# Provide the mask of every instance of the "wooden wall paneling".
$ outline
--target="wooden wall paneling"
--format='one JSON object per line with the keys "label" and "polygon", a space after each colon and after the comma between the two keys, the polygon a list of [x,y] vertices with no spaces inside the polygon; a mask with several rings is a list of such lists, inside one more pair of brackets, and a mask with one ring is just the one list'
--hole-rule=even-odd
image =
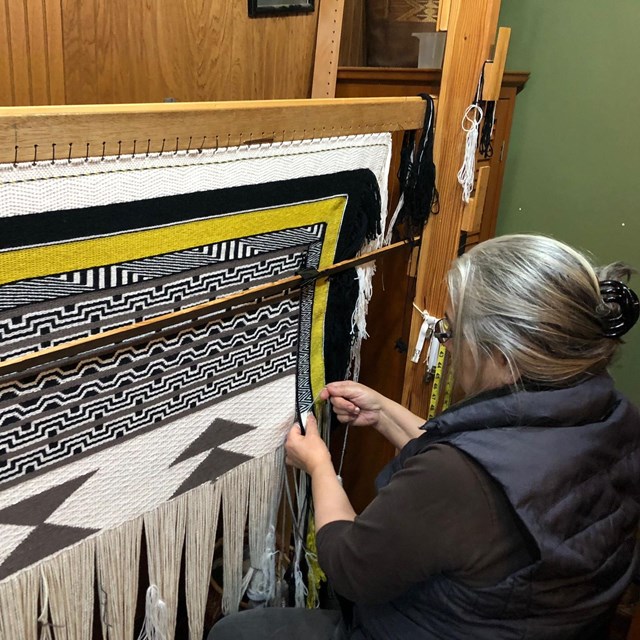
{"label": "wooden wall paneling", "polygon": [[27,61],[30,71],[30,89],[31,99],[30,104],[51,104],[51,99],[49,81],[49,74],[46,21],[45,6],[43,0],[26,0],[25,5],[26,24],[28,33],[28,48]]}
{"label": "wooden wall paneling", "polygon": [[26,7],[22,1],[6,0],[6,4],[9,32],[10,59],[12,68],[13,104],[18,105],[28,105],[32,104],[29,58],[29,48]]}
{"label": "wooden wall paneling", "polygon": [[5,106],[60,104],[64,102],[64,78],[63,43],[61,25],[60,0],[0,0],[0,105]]}
{"label": "wooden wall paneling", "polygon": [[[95,92],[101,101],[112,102],[110,98],[115,90],[131,92],[132,101],[135,101],[135,87],[131,87],[130,79],[136,76],[132,73],[117,74],[115,64],[119,52],[125,50],[130,47],[135,50],[137,44],[144,42],[144,35],[138,24],[132,24],[134,28],[138,27],[136,36],[128,31],[129,15],[128,6],[123,6],[120,11],[113,12],[107,3],[103,2],[94,3],[95,37],[94,51],[95,67]],[[133,69],[136,63],[137,57],[129,55],[129,63]],[[72,102],[85,102],[80,94]],[[154,79],[149,78],[149,84]]]}
{"label": "wooden wall paneling", "polygon": [[61,0],[44,0],[45,12],[45,28],[47,52],[47,57],[49,84],[49,104],[56,105],[66,104],[65,88],[64,45],[62,26],[62,15]]}
{"label": "wooden wall paneling", "polygon": [[170,97],[180,102],[223,100],[306,98],[310,93],[317,13],[249,18],[246,2],[234,0],[174,0],[170,2],[131,2],[127,0],[62,0],[66,72],[67,104],[158,102]]}
{"label": "wooden wall paneling", "polygon": [[[90,104],[100,102],[97,57],[97,40],[96,35],[98,15],[102,19],[106,19],[104,13],[97,9],[94,1],[68,0],[61,0],[62,13],[65,85],[66,104]],[[108,42],[100,42],[100,50],[110,47]]]}
{"label": "wooden wall paneling", "polygon": [[11,58],[10,39],[10,30],[7,5],[6,1],[0,0],[0,106],[10,106],[15,104],[14,99]]}
{"label": "wooden wall paneling", "polygon": [[340,47],[339,64],[342,67],[350,66],[361,67],[366,65],[365,11],[364,0],[345,0],[341,43]]}

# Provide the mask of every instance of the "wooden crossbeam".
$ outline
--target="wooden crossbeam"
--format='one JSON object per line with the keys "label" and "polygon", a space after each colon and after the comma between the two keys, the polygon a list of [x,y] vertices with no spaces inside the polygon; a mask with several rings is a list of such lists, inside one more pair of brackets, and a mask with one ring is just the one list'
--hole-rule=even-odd
{"label": "wooden crossbeam", "polygon": [[363,98],[183,103],[27,107],[0,107],[0,163],[50,160],[63,161],[67,159],[152,153],[152,154],[253,144],[264,142],[275,143],[296,140],[421,128],[424,122],[425,102],[420,97]]}

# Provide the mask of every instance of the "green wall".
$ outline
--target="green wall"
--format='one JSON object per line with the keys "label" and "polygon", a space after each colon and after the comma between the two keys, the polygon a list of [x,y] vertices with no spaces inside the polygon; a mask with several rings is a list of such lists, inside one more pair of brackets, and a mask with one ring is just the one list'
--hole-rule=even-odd
{"label": "green wall", "polygon": [[[622,260],[640,269],[640,30],[640,0],[503,0],[500,25],[513,27],[507,69],[531,71],[531,77],[517,101],[497,229],[498,234],[536,232],[553,236],[591,253],[599,264]],[[640,404],[640,323],[628,335],[620,358],[611,369],[622,390]],[[631,281],[635,290],[640,294],[640,274]]]}

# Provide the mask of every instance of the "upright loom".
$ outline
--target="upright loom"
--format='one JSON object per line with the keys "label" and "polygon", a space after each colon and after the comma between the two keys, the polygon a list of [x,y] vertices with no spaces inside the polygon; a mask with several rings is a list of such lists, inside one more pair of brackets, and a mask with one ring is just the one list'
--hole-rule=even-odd
{"label": "upright loom", "polygon": [[[418,98],[7,108],[0,109],[0,440],[0,639],[86,640],[96,631],[106,640],[174,636],[179,598],[184,595],[191,639],[200,639],[216,539],[223,535],[224,611],[235,611],[247,586],[267,599],[273,594],[274,519],[282,481],[282,441],[291,424],[309,409],[325,381],[341,376],[357,354],[370,288],[371,261],[384,247],[390,132],[417,129],[424,123],[425,103]],[[476,93],[480,71],[486,67],[490,87],[499,86],[506,53],[487,63],[499,12],[499,0],[440,0],[439,29],[448,30],[434,154],[439,174],[440,212],[425,229],[418,263],[416,306],[438,316],[445,304],[444,274],[457,249],[464,210],[456,177],[464,144],[459,120]],[[404,401],[416,412],[425,414],[430,396],[424,382],[425,363],[406,363]],[[144,626],[135,623],[137,593],[147,594]],[[410,333],[413,345],[421,326],[417,314]]]}
{"label": "upright loom", "polygon": [[[357,353],[370,287],[371,260],[383,247],[392,130],[419,128],[426,110],[421,98],[71,107],[4,108],[0,115],[0,408],[0,638],[11,640],[45,638],[84,640],[92,637],[96,609],[104,640],[173,636],[182,574],[191,639],[201,639],[219,515],[223,525],[224,612],[235,610],[248,586],[266,599],[274,597],[275,516],[283,480],[282,440],[294,421],[308,412],[326,380],[342,377]],[[135,607],[139,591],[147,591],[144,628],[135,627]],[[139,578],[143,538],[147,571]]]}

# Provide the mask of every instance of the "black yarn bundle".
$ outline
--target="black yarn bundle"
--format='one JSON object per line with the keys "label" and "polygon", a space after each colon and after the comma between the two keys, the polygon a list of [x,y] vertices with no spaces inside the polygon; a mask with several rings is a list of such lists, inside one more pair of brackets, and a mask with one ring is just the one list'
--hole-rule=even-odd
{"label": "black yarn bundle", "polygon": [[439,210],[439,200],[435,182],[436,178],[436,169],[433,159],[435,109],[433,100],[428,94],[419,94],[427,103],[424,126],[416,148],[416,131],[406,131],[403,138],[398,176],[401,192],[404,199],[402,208],[399,213],[397,224],[404,226],[404,236],[410,239],[420,232],[426,223],[430,214],[437,214]]}
{"label": "black yarn bundle", "polygon": [[496,101],[485,101],[482,106],[484,116],[478,144],[478,152],[486,159],[490,159],[493,155],[494,152],[492,142],[492,136],[495,119]]}

